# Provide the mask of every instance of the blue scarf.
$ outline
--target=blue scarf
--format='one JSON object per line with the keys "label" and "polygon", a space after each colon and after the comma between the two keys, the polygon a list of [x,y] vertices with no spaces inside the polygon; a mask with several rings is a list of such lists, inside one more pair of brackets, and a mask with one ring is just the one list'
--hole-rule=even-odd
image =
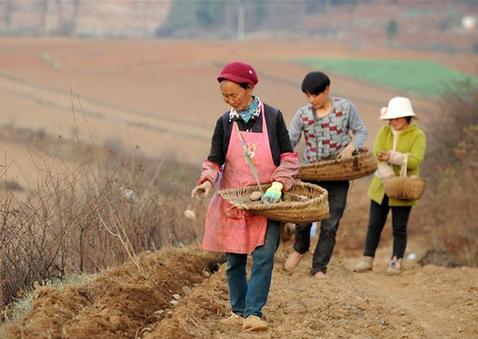
{"label": "blue scarf", "polygon": [[246,109],[239,112],[233,109],[232,108],[230,112],[229,121],[231,121],[239,117],[246,123],[248,123],[251,118],[256,118],[259,116],[260,112],[260,103],[259,98],[254,96],[252,102]]}

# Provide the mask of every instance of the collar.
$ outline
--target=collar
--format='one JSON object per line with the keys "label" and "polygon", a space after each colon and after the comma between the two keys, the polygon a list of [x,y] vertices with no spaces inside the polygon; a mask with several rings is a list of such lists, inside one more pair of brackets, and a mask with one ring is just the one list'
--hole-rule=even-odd
{"label": "collar", "polygon": [[[259,97],[255,96],[252,98],[254,98],[252,102],[243,112],[248,112],[246,113],[251,114],[251,118],[249,119],[257,119],[261,113],[261,109],[262,103]],[[235,109],[231,107],[229,115],[229,122],[231,122],[235,120],[242,119],[241,117],[241,113],[236,111]]]}

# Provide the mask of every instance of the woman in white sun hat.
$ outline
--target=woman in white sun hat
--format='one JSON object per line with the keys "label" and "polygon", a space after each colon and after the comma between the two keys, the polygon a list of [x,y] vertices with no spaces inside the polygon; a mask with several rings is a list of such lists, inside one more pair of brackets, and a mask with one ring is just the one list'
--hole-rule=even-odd
{"label": "woman in white sun hat", "polygon": [[399,174],[400,168],[406,159],[408,175],[418,175],[420,164],[425,156],[426,142],[425,134],[412,119],[416,117],[409,99],[404,97],[394,97],[389,101],[388,106],[381,109],[380,120],[388,120],[387,124],[380,129],[375,140],[373,151],[379,161],[378,168],[371,182],[368,193],[371,200],[368,229],[365,242],[364,257],[352,268],[356,272],[363,272],[372,270],[374,256],[380,240],[380,236],[390,208],[392,211],[393,245],[392,256],[387,269],[387,274],[398,274],[401,270],[407,242],[407,225],[412,206],[417,201],[409,200],[399,200],[388,197],[384,192],[383,179],[387,177]]}

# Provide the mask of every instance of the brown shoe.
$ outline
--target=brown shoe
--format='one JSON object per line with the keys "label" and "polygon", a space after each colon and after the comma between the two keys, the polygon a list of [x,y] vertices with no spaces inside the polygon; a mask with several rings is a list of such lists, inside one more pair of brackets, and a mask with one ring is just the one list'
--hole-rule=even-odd
{"label": "brown shoe", "polygon": [[284,268],[286,271],[291,272],[296,267],[303,257],[304,255],[296,251],[293,251],[288,257],[285,263]]}
{"label": "brown shoe", "polygon": [[243,321],[243,317],[232,312],[231,313],[227,318],[226,318],[219,320],[220,324],[227,326],[240,326]]}
{"label": "brown shoe", "polygon": [[242,327],[243,331],[265,331],[269,328],[267,322],[257,316],[253,315],[251,315],[244,319]]}
{"label": "brown shoe", "polygon": [[358,272],[358,273],[362,272],[371,271],[372,269],[374,257],[365,256],[363,257],[362,257],[360,261],[356,264],[354,266],[352,269],[354,272]]}

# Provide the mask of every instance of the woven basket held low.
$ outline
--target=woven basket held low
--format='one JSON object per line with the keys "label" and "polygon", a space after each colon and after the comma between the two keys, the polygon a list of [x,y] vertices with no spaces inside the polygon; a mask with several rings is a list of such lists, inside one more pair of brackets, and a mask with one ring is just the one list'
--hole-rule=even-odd
{"label": "woven basket held low", "polygon": [[389,197],[400,200],[417,200],[421,198],[425,191],[426,183],[424,179],[417,177],[408,177],[406,173],[407,165],[407,159],[406,157],[400,171],[400,176],[395,176],[383,179],[385,194]]}
{"label": "woven basket held low", "polygon": [[329,181],[344,180],[352,180],[367,176],[375,172],[377,168],[377,162],[376,158],[371,152],[361,151],[358,154],[349,159],[339,159],[325,160],[311,164],[301,165],[298,175],[298,178],[305,180]]}
{"label": "woven basket held low", "polygon": [[[304,201],[282,201],[275,203],[268,203],[260,201],[251,201],[249,197],[251,193],[258,190],[258,186],[256,185],[238,189],[228,189],[219,191],[220,196],[238,209],[267,217],[269,219],[281,222],[298,224],[303,223],[309,223],[321,220],[329,217],[328,192],[323,188],[317,185],[297,181],[288,192],[283,195],[291,194],[297,196],[304,196],[308,198]],[[261,185],[263,190],[267,189],[270,185]]]}
{"label": "woven basket held low", "polygon": [[404,177],[397,176],[393,177],[384,179],[384,186],[385,194],[389,197],[400,200],[416,200],[421,198],[424,193],[426,186],[426,182],[422,178],[416,177]]}

